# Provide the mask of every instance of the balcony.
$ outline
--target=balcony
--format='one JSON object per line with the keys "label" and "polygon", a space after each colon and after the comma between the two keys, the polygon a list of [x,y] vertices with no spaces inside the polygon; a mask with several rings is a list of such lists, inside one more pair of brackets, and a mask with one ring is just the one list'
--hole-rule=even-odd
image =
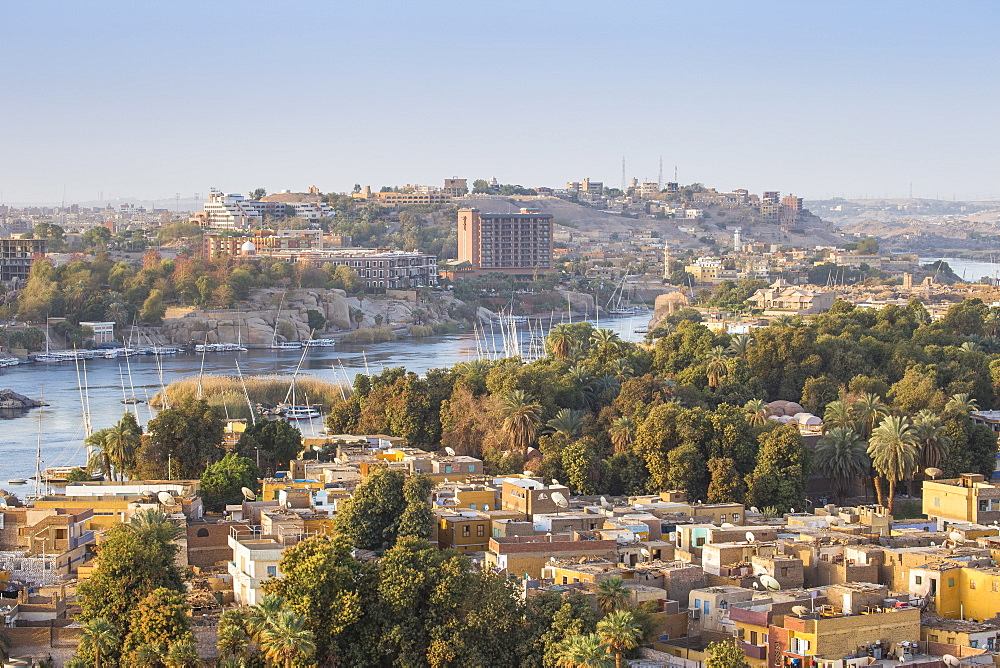
{"label": "balcony", "polygon": [[760,660],[765,660],[767,657],[767,646],[755,645],[745,642],[741,642],[742,647],[746,656],[749,658]]}
{"label": "balcony", "polygon": [[80,546],[89,544],[95,542],[95,533],[89,530],[84,532],[78,537],[71,537],[69,541],[70,549],[75,549]]}

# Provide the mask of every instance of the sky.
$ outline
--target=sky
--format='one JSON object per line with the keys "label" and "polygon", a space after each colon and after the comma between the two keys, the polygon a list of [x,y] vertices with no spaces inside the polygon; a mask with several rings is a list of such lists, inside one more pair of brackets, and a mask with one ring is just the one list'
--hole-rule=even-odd
{"label": "sky", "polygon": [[6,204],[187,197],[212,189],[244,193],[250,189],[343,191],[361,185],[441,184],[449,176],[556,187],[586,177],[618,187],[624,156],[627,176],[655,182],[662,156],[665,181],[699,182],[722,189],[779,190],[812,199],[837,197],[924,197],[980,199],[999,197],[1000,42],[994,38],[1000,3],[920,1],[744,2],[444,1],[287,2],[282,1],[0,2],[0,188]]}

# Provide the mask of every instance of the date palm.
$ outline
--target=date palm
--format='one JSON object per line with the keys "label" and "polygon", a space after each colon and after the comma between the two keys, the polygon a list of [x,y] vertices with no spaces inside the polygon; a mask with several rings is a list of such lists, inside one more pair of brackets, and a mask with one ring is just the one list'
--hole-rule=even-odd
{"label": "date palm", "polygon": [[116,627],[105,618],[99,617],[87,621],[82,627],[80,647],[85,653],[93,653],[95,668],[101,668],[102,660],[112,654],[121,645],[121,637]]}
{"label": "date palm", "polygon": [[559,360],[567,360],[571,355],[574,343],[572,332],[568,324],[563,323],[552,328],[548,335],[547,340],[549,351]]}
{"label": "date palm", "polygon": [[841,427],[835,427],[829,431],[819,440],[816,450],[816,471],[829,479],[834,496],[842,503],[853,485],[854,480],[862,479],[870,471],[871,461],[866,451],[866,445],[852,429]]}
{"label": "date palm", "polygon": [[283,663],[286,668],[291,668],[294,659],[298,658],[305,659],[311,658],[316,650],[313,632],[306,629],[306,621],[304,616],[298,615],[289,610],[282,610],[276,615],[271,624],[261,633],[261,650],[268,659],[275,664]]}
{"label": "date palm", "polygon": [[631,611],[621,610],[608,615],[597,624],[596,631],[598,635],[607,647],[609,652],[614,655],[616,668],[622,668],[622,656],[624,652],[636,647],[642,639],[642,631]]}
{"label": "date palm", "polygon": [[609,329],[597,329],[591,336],[592,350],[596,350],[596,359],[602,364],[607,363],[621,348],[622,342],[618,334]]}
{"label": "date palm", "polygon": [[721,346],[715,346],[708,354],[708,365],[706,371],[709,388],[715,388],[719,386],[722,378],[726,376],[728,372],[728,368],[726,365],[727,356],[726,349]]}
{"label": "date palm", "polygon": [[869,439],[875,427],[879,423],[882,418],[888,415],[888,408],[883,402],[879,396],[873,393],[867,393],[851,406],[859,426],[859,433],[863,439]]}
{"label": "date palm", "polygon": [[176,641],[170,645],[164,663],[169,668],[193,668],[199,665],[199,659],[198,648],[193,638],[188,637]]}
{"label": "date palm", "polygon": [[148,508],[135,513],[130,520],[130,525],[141,531],[153,533],[158,541],[168,543],[178,538],[183,530],[176,524],[159,508]]}
{"label": "date palm", "polygon": [[628,451],[634,441],[635,433],[635,427],[632,419],[628,416],[621,416],[613,421],[609,427],[608,432],[611,442],[614,447],[616,453],[623,453]]}
{"label": "date palm", "polygon": [[117,473],[119,479],[124,480],[126,476],[131,474],[135,466],[135,456],[140,444],[140,437],[121,422],[105,430],[102,447],[113,466],[112,477]]}
{"label": "date palm", "polygon": [[108,480],[112,480],[113,470],[113,465],[109,450],[107,446],[107,438],[109,429],[101,429],[93,433],[84,440],[84,442],[89,452],[88,462],[86,468],[88,473],[101,473]]}
{"label": "date palm", "polygon": [[247,628],[248,618],[247,609],[232,609],[224,612],[220,617],[217,636],[217,648],[221,657],[240,657],[245,653],[251,641]]}
{"label": "date palm", "polygon": [[568,440],[575,438],[582,430],[585,422],[583,411],[564,408],[558,411],[555,416],[546,423],[546,427],[554,434],[559,434],[563,436]]}
{"label": "date palm", "polygon": [[624,585],[623,579],[619,576],[615,575],[601,581],[597,587],[596,596],[599,608],[602,614],[607,615],[620,610],[624,610],[628,608],[631,595],[631,591]]}
{"label": "date palm", "polygon": [[947,456],[952,441],[947,435],[941,418],[930,410],[925,409],[918,412],[913,421],[913,430],[920,449],[919,458],[919,466],[921,470],[931,467],[938,467],[943,459]]}
{"label": "date palm", "polygon": [[745,359],[749,349],[754,343],[753,338],[748,334],[737,334],[732,337],[728,350],[732,355]]}
{"label": "date palm", "polygon": [[501,400],[501,431],[511,449],[522,454],[526,452],[528,448],[534,440],[539,425],[541,421],[542,408],[533,397],[522,390],[512,390]]}
{"label": "date palm", "polygon": [[566,637],[559,645],[556,663],[557,668],[610,668],[612,661],[600,636],[595,633],[585,635],[574,635]]}
{"label": "date palm", "polygon": [[768,418],[772,413],[762,399],[750,399],[744,406],[745,415],[748,423],[755,426],[762,426],[766,424]]}
{"label": "date palm", "polygon": [[972,411],[979,410],[978,402],[967,393],[959,393],[953,395],[948,401],[945,406],[945,410],[959,412],[967,414]]}
{"label": "date palm", "polygon": [[827,405],[823,415],[824,428],[829,429],[839,428],[844,429],[854,430],[856,413],[848,404],[840,400],[836,400]]}
{"label": "date palm", "polygon": [[[873,469],[877,473],[876,484],[880,504],[886,507],[889,513],[892,514],[897,483],[912,476],[917,466],[918,450],[916,443],[916,436],[908,418],[899,416],[887,416],[873,431],[869,444],[868,453],[872,460]],[[886,499],[881,483],[882,478],[888,482],[888,493]]]}

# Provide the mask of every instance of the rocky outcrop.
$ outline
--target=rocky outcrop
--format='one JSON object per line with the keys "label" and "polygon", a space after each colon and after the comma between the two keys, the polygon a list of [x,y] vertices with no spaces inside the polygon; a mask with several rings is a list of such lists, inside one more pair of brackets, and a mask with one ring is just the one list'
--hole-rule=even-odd
{"label": "rocky outcrop", "polygon": [[10,409],[21,410],[40,407],[45,404],[15,392],[10,389],[0,390],[0,409]]}
{"label": "rocky outcrop", "polygon": [[366,298],[348,297],[343,290],[331,289],[265,289],[256,291],[250,297],[255,306],[251,309],[190,309],[178,317],[168,317],[156,331],[144,331],[143,335],[163,343],[179,345],[202,341],[229,343],[241,342],[245,345],[259,347],[270,345],[275,338],[280,342],[285,340],[284,336],[275,334],[276,321],[288,323],[295,329],[289,340],[308,340],[310,332],[308,311],[315,310],[325,317],[327,326],[313,335],[319,337],[342,331],[379,325],[392,327],[434,323],[449,320],[449,306],[459,301],[448,295],[436,296],[428,300],[389,298]]}
{"label": "rocky outcrop", "polygon": [[676,290],[668,293],[658,295],[655,300],[654,305],[654,313],[650,321],[649,326],[650,330],[654,329],[669,315],[671,315],[679,309],[684,307],[689,306],[690,302],[687,296],[680,290]]}

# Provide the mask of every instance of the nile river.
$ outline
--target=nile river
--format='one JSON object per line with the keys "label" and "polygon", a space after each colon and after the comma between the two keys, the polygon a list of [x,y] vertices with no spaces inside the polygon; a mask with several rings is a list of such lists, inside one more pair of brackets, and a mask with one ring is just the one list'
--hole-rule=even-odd
{"label": "nile river", "polygon": [[[85,464],[84,434],[80,392],[74,365],[66,362],[54,364],[35,363],[0,369],[0,389],[7,388],[36,399],[41,397],[49,406],[0,421],[0,486],[21,495],[32,490],[32,485],[7,485],[9,478],[29,478],[34,475],[37,444],[41,433],[42,467]],[[485,337],[478,337],[472,332],[367,345],[339,344],[334,348],[312,348],[307,353],[300,372],[331,382],[352,381],[356,373],[367,373],[379,373],[384,368],[402,366],[417,373],[479,358],[488,340],[498,350],[503,347],[501,334],[486,327]],[[95,430],[111,426],[124,412],[122,382],[129,386],[126,359],[96,359],[85,362],[92,425]],[[292,374],[302,351],[254,350],[242,353],[210,353],[205,355],[204,373],[235,375],[237,359],[244,375]],[[153,395],[161,389],[156,357],[137,355],[128,358],[135,395],[142,400]],[[188,354],[161,357],[164,384],[198,374],[202,355]],[[601,326],[613,329],[625,340],[641,340],[643,335],[633,331],[645,326],[652,313],[645,311],[634,317],[602,320]],[[136,407],[140,423],[145,424],[153,414],[147,405],[139,403]],[[318,418],[313,425],[299,422],[305,433],[322,428]],[[525,346],[532,335],[522,327],[518,332]]]}

